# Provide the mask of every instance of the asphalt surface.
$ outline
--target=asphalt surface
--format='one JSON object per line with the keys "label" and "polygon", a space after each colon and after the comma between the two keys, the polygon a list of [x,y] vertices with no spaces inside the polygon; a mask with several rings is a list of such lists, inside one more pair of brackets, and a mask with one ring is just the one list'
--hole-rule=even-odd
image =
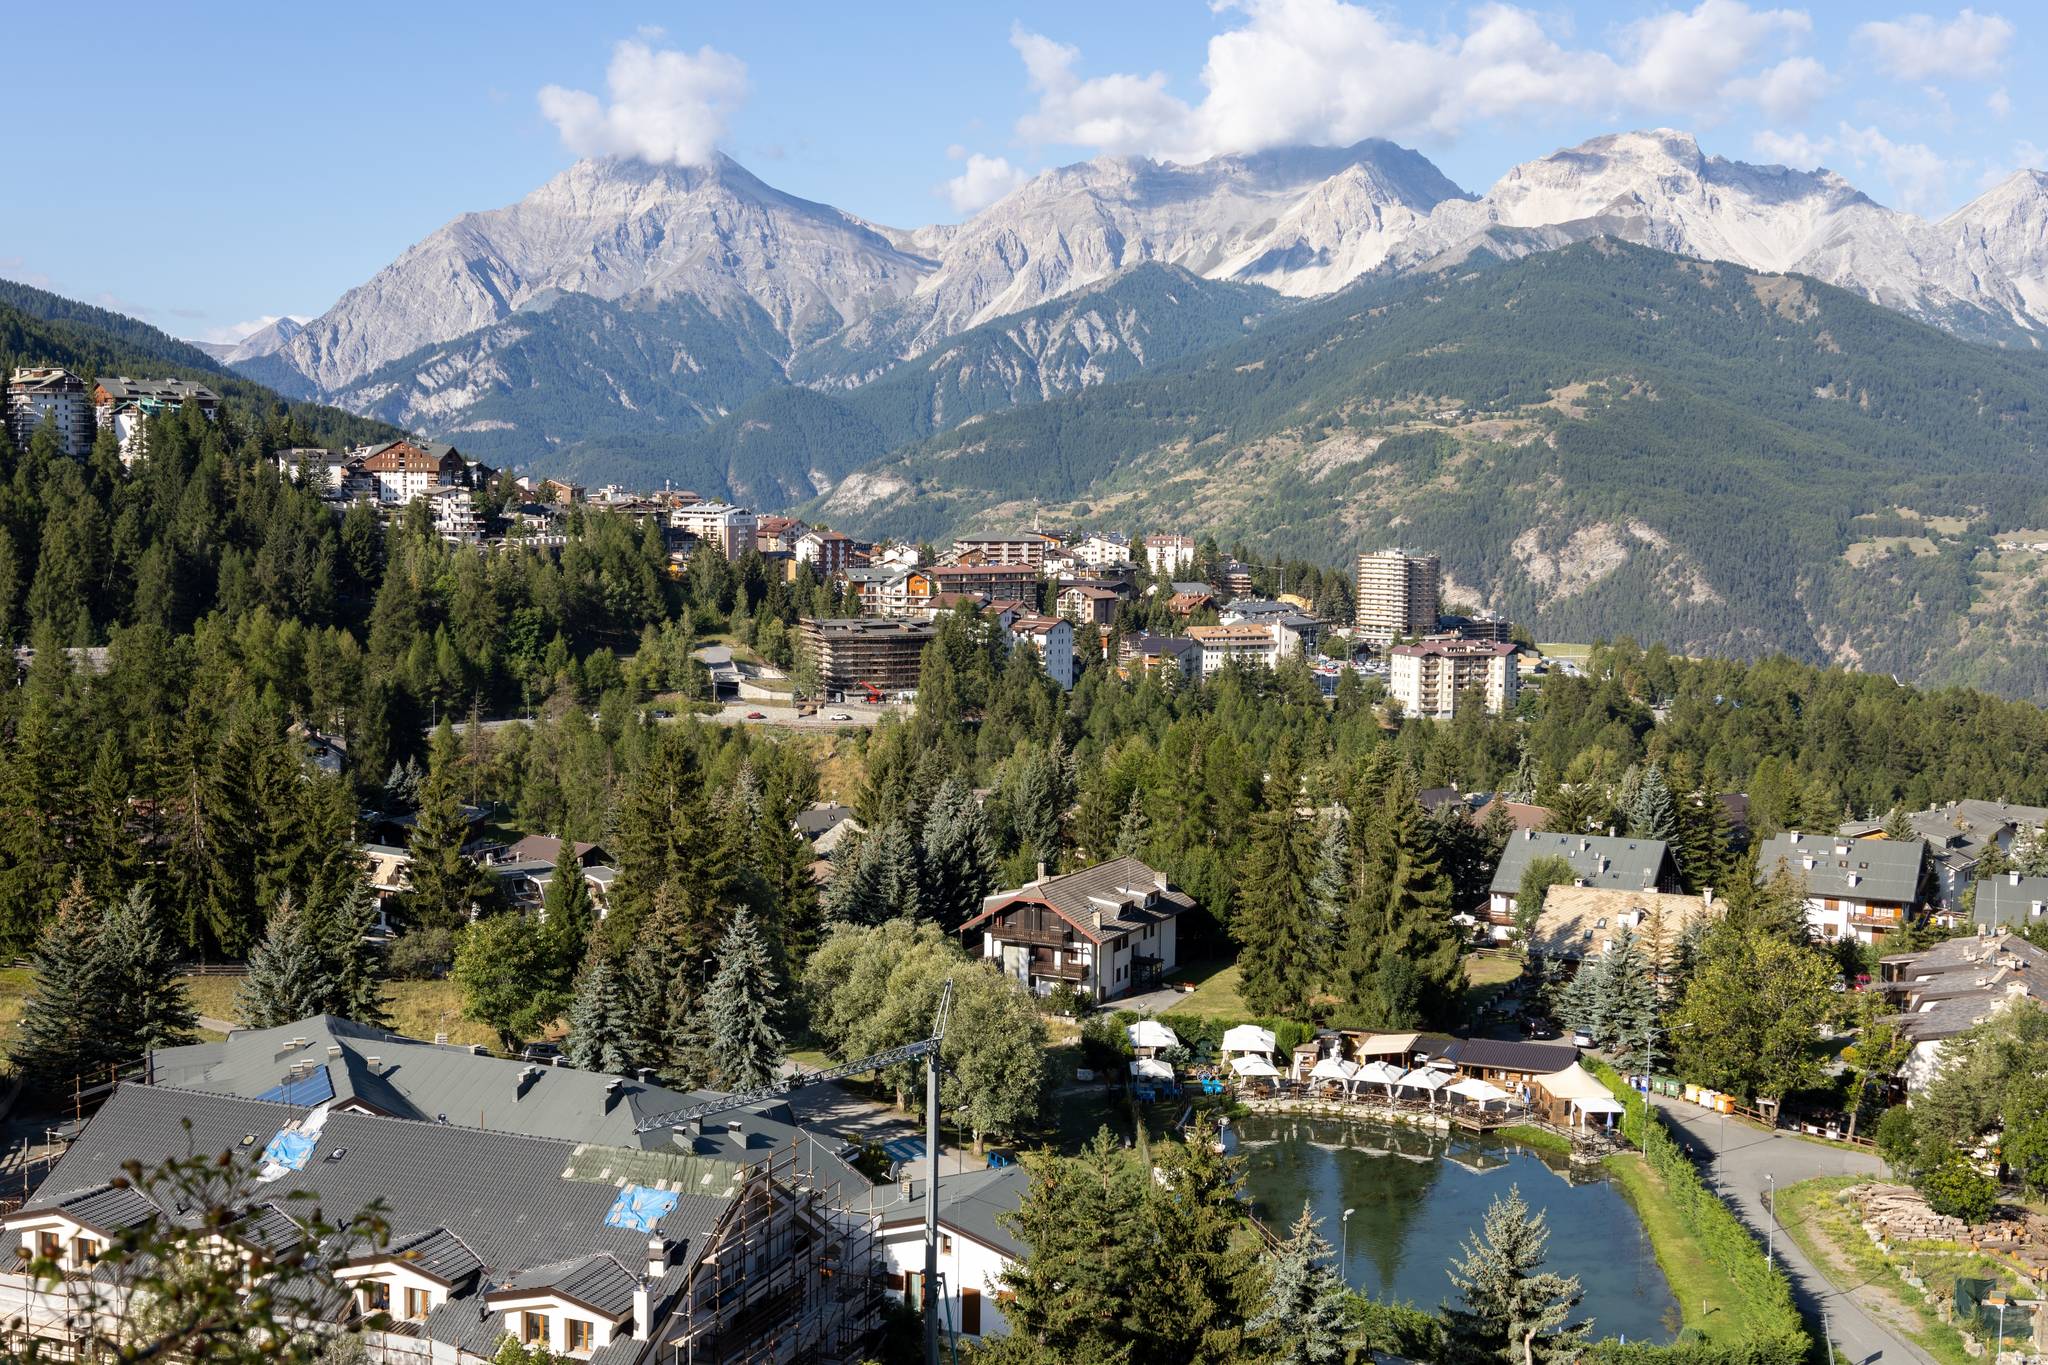
{"label": "asphalt surface", "polygon": [[[1886,1178],[1880,1159],[1853,1148],[1765,1132],[1679,1100],[1653,1096],[1653,1100],[1682,1129],[1694,1147],[1713,1154],[1708,1168],[1715,1188],[1759,1236],[1768,1236],[1772,1221],[1766,1198],[1773,1176],[1778,1189],[1821,1176],[1859,1175]],[[1789,1278],[1797,1305],[1813,1324],[1819,1324],[1824,1303],[1835,1349],[1855,1365],[1935,1365],[1930,1356],[1873,1317],[1855,1297],[1856,1285],[1837,1285],[1811,1263],[1782,1227],[1775,1234],[1775,1255]]]}

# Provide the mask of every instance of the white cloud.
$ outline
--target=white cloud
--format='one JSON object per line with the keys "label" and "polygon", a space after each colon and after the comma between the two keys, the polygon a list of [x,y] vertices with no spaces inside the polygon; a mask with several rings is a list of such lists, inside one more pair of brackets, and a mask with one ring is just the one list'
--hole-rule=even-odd
{"label": "white cloud", "polygon": [[1732,100],[1755,103],[1778,119],[1794,117],[1826,89],[1830,78],[1818,61],[1784,54],[1811,30],[1802,10],[1753,8],[1740,0],[1700,0],[1689,10],[1670,10],[1624,27],[1612,51],[1566,46],[1533,11],[1502,3],[1485,3],[1470,11],[1461,32],[1426,35],[1352,0],[1217,0],[1238,22],[1209,40],[1201,100],[1193,104],[1170,93],[1163,73],[1081,77],[1079,50],[1018,26],[1011,36],[1039,102],[1016,126],[1026,142],[1076,145],[1114,153],[1140,152],[1182,161],[1293,143],[1344,144],[1372,136],[1441,139],[1456,137],[1469,121],[1621,106],[1637,113],[1710,119]]}
{"label": "white cloud", "polygon": [[2008,118],[2013,108],[2011,99],[2005,87],[1999,87],[1991,92],[1986,98],[1986,106],[1993,116],[2000,119]]}
{"label": "white cloud", "polygon": [[1925,214],[1943,207],[1952,168],[1951,161],[1923,143],[1895,143],[1874,126],[1859,129],[1845,122],[1839,128],[1840,145],[1859,167],[1873,164],[1888,181],[1897,207]]}
{"label": "white cloud", "polygon": [[1726,89],[1731,95],[1752,101],[1771,118],[1782,121],[1795,121],[1803,118],[1817,101],[1833,87],[1835,80],[1824,66],[1813,58],[1801,56],[1786,59],[1754,76],[1730,81]]}
{"label": "white cloud", "polygon": [[963,173],[945,182],[941,189],[955,211],[962,214],[972,214],[1004,197],[1030,179],[1029,173],[1004,158],[974,153],[966,155]]}
{"label": "white cloud", "polygon": [[696,165],[708,162],[731,114],[745,98],[749,86],[744,62],[707,46],[694,53],[653,49],[645,39],[626,39],[616,44],[606,75],[609,104],[589,92],[548,85],[537,94],[541,111],[557,128],[565,145],[580,155],[620,155],[659,164]]}
{"label": "white cloud", "polygon": [[1802,170],[1811,170],[1823,164],[1826,157],[1836,149],[1834,141],[1827,137],[1813,138],[1802,132],[1782,133],[1766,130],[1752,135],[1752,149],[1767,162]]}
{"label": "white cloud", "polygon": [[1866,22],[1855,31],[1855,40],[1872,54],[1880,68],[1901,79],[1913,81],[1946,78],[1981,77],[1994,74],[2002,65],[2016,32],[2013,24],[1999,15],[1981,15],[1966,7],[1945,24],[1929,14],[1911,14],[1896,20]]}

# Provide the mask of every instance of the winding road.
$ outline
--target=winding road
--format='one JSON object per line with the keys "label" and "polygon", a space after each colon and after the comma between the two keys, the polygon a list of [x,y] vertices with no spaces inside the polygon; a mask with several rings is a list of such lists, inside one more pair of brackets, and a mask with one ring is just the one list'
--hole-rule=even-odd
{"label": "winding road", "polygon": [[[1863,1175],[1884,1178],[1883,1164],[1875,1156],[1859,1150],[1761,1130],[1686,1103],[1659,1096],[1653,1100],[1697,1148],[1713,1153],[1710,1171],[1718,1193],[1728,1199],[1744,1222],[1761,1236],[1770,1237],[1771,1219],[1765,1195],[1773,1177],[1780,1188],[1822,1176]],[[1856,1365],[1935,1365],[1931,1357],[1874,1315],[1866,1304],[1875,1292],[1858,1295],[1859,1285],[1838,1286],[1815,1266],[1782,1227],[1774,1234],[1775,1253],[1786,1272],[1799,1307],[1810,1322],[1819,1323],[1824,1303],[1836,1351]]]}

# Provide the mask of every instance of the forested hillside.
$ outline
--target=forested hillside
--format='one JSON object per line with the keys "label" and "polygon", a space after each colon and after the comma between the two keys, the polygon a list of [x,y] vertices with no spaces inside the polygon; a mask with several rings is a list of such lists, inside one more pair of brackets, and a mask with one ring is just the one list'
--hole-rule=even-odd
{"label": "forested hillside", "polygon": [[59,365],[92,380],[102,375],[137,377],[178,377],[203,383],[248,415],[269,423],[281,423],[297,434],[299,443],[336,446],[389,438],[400,433],[383,423],[326,405],[290,401],[262,385],[229,371],[202,351],[136,319],[15,282],[0,280],[0,375],[10,374],[19,365]]}
{"label": "forested hillside", "polygon": [[1934,680],[1969,680],[2017,695],[2048,696],[2048,585],[2037,563],[1994,551],[1999,534],[2048,522],[2048,480],[2039,459],[2048,405],[2048,360],[1974,346],[1815,282],[1699,263],[1602,239],[1515,262],[1465,265],[1418,279],[1373,282],[1271,318],[1253,338],[1116,385],[1005,413],[890,455],[849,477],[809,510],[855,529],[924,536],[1041,513],[1082,523],[1218,531],[1265,553],[1339,559],[1358,549],[1400,541],[1439,553],[1458,588],[1511,612],[1544,639],[1634,635],[1701,652],[1781,650]]}

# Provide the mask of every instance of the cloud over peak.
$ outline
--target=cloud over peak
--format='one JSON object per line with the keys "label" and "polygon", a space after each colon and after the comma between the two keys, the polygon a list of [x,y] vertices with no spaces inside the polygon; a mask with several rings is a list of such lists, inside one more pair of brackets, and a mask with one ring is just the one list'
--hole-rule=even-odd
{"label": "cloud over peak", "polygon": [[549,84],[537,93],[541,112],[557,128],[566,147],[580,155],[611,155],[629,157],[657,164],[702,165],[710,159],[733,111],[743,102],[748,91],[747,68],[740,59],[705,45],[696,52],[654,48],[648,39],[659,40],[659,31],[643,31],[642,36],[617,42],[606,73],[608,102],[589,92]]}

